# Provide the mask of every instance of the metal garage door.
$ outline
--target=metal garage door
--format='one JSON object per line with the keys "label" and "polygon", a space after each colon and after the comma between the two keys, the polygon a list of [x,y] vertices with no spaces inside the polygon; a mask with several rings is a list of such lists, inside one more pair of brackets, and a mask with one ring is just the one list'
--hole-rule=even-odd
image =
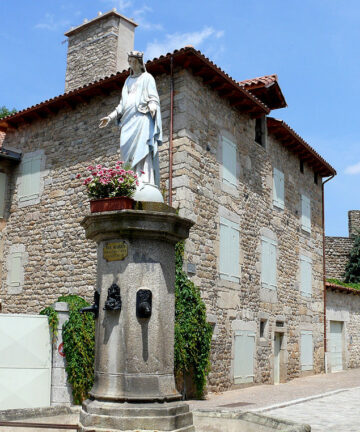
{"label": "metal garage door", "polygon": [[343,370],[343,366],[342,359],[343,355],[342,336],[342,331],[343,323],[339,321],[330,321],[330,357],[331,371],[334,372]]}
{"label": "metal garage door", "polygon": [[50,406],[51,370],[51,342],[47,316],[0,314],[0,410],[6,409]]}

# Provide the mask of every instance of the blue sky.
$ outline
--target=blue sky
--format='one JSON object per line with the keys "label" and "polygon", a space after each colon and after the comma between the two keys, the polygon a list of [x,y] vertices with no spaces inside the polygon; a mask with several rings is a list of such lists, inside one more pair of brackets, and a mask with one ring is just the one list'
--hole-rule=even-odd
{"label": "blue sky", "polygon": [[289,107],[271,112],[273,116],[283,119],[336,168],[338,175],[325,185],[326,235],[347,236],[347,210],[360,208],[360,148],[358,106],[360,95],[360,57],[358,52],[360,44],[360,3],[356,0],[226,0],[221,2],[213,0],[152,1],[138,0],[18,0],[14,2],[0,0],[0,40],[1,44],[0,71],[0,105],[22,109],[62,93],[64,89],[67,44],[64,32],[88,19],[94,18],[99,11],[106,12],[115,6],[120,13],[135,19],[139,26],[136,31],[135,48],[144,51],[148,59],[189,44],[202,51],[234,78],[240,80],[277,72],[281,86]]}

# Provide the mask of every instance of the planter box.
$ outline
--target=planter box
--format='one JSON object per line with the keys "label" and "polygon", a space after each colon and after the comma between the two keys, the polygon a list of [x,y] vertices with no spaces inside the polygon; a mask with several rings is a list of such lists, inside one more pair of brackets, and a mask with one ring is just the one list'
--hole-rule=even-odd
{"label": "planter box", "polygon": [[90,209],[91,213],[98,212],[104,212],[111,211],[128,209],[132,209],[135,201],[131,198],[127,197],[117,197],[113,198],[106,198],[94,200],[90,200]]}

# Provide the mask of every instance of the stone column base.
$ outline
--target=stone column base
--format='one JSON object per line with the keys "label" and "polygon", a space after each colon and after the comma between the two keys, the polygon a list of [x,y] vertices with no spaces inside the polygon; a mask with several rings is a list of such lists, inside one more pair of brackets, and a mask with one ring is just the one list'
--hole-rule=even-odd
{"label": "stone column base", "polygon": [[107,432],[132,431],[143,432],[196,432],[193,423],[193,416],[187,404],[183,402],[155,403],[127,403],[105,402],[94,400],[86,400],[83,404],[80,414],[80,431]]}

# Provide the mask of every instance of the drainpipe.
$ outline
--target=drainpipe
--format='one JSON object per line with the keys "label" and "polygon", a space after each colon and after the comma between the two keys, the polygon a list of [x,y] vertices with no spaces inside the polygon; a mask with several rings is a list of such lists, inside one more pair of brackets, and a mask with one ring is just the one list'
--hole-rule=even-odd
{"label": "drainpipe", "polygon": [[169,206],[172,206],[172,191],[173,169],[173,116],[174,94],[174,88],[173,65],[173,56],[171,56],[170,61],[170,119],[169,142],[169,191],[168,202]]}
{"label": "drainpipe", "polygon": [[324,198],[324,185],[329,181],[334,178],[335,174],[333,174],[326,180],[322,184],[322,219],[323,241],[323,289],[324,311],[324,355],[325,373],[327,373],[327,330],[326,309],[326,273],[325,242],[325,233]]}

